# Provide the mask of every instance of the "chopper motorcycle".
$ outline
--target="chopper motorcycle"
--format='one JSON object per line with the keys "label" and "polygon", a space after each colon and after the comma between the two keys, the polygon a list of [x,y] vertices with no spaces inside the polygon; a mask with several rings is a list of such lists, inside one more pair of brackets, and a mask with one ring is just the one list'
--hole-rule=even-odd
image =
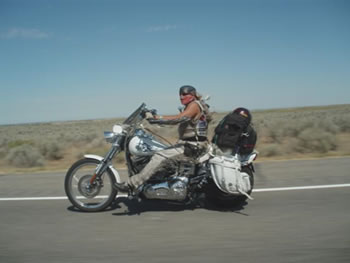
{"label": "chopper motorcycle", "polygon": [[[237,152],[233,155],[217,154],[213,145],[209,144],[207,148],[199,153],[194,153],[191,158],[185,158],[156,173],[150,179],[137,189],[133,196],[145,200],[159,200],[184,204],[196,203],[198,199],[203,197],[218,206],[233,206],[243,202],[250,197],[254,183],[254,169],[253,162],[259,154],[255,151],[248,155],[242,156]],[[112,186],[116,182],[121,182],[120,174],[112,164],[113,157],[124,151],[128,172],[128,176],[132,176],[142,170],[156,152],[171,147],[157,140],[142,124],[146,112],[156,113],[147,109],[143,102],[123,123],[114,125],[112,132],[104,132],[104,136],[107,142],[111,144],[110,150],[104,157],[90,154],[85,155],[83,159],[79,160],[72,165],[66,174],[64,183],[66,195],[75,208],[87,212],[94,212],[101,211],[110,206],[116,198],[125,197],[125,193],[120,193]],[[196,146],[190,146],[192,151]]]}

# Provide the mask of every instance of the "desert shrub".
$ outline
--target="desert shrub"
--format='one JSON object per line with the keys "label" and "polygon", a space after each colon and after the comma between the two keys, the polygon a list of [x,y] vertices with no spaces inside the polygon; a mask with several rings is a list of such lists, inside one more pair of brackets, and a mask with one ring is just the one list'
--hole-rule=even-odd
{"label": "desert shrub", "polygon": [[307,119],[302,119],[300,120],[294,119],[290,120],[288,120],[283,124],[281,126],[282,132],[282,136],[291,137],[298,137],[301,132],[306,129],[310,128],[314,126],[314,124],[313,120]]}
{"label": "desert shrub", "polygon": [[288,155],[289,154],[293,154],[297,152],[298,152],[297,149],[296,145],[298,145],[298,139],[293,137],[290,137],[286,139],[283,144],[283,152]]}
{"label": "desert shrub", "polygon": [[93,154],[101,156],[105,156],[110,150],[111,146],[106,144],[98,147],[87,147],[82,149],[82,150],[84,153],[85,154]]}
{"label": "desert shrub", "polygon": [[[335,139],[335,134],[350,132],[350,105],[339,105],[339,106],[284,109],[252,111],[254,128],[257,132],[259,140],[257,149],[265,156],[292,155],[296,153],[323,152],[342,149],[337,149],[337,143]],[[5,160],[10,158],[9,152],[20,146],[29,145],[39,150],[39,160],[48,159],[59,159],[63,157],[63,152],[68,154],[70,158],[80,158],[85,153],[95,153],[103,156],[110,146],[104,142],[103,131],[111,130],[114,124],[121,123],[124,119],[104,119],[102,120],[90,120],[14,125],[0,125],[0,159]],[[151,129],[172,142],[177,141],[177,128],[173,126],[166,126],[159,128],[155,125],[148,125]],[[214,128],[228,112],[219,113],[215,112],[213,121],[209,123],[209,139],[212,138]],[[122,157],[118,157],[118,162],[123,162]],[[51,144],[42,142],[56,142]]]}
{"label": "desert shrub", "polygon": [[338,126],[340,132],[350,132],[350,120],[349,113],[345,114],[338,116],[334,119],[334,123]]}
{"label": "desert shrub", "polygon": [[74,141],[74,136],[70,133],[59,133],[56,138],[55,141],[62,144],[69,144]]}
{"label": "desert shrub", "polygon": [[91,133],[87,132],[85,133],[82,131],[78,131],[74,133],[69,135],[66,135],[65,137],[65,141],[73,143],[89,143],[95,139],[96,138],[104,139],[103,138],[103,134],[100,134],[99,136],[95,133]]}
{"label": "desert shrub", "polygon": [[7,139],[3,138],[1,138],[0,141],[0,159],[2,159],[6,156],[8,149],[8,143]]}
{"label": "desert shrub", "polygon": [[31,140],[25,140],[19,139],[17,140],[10,141],[7,143],[7,147],[10,149],[15,148],[22,145],[34,145],[34,142]]}
{"label": "desert shrub", "polygon": [[337,134],[340,130],[339,128],[331,119],[327,118],[325,119],[320,120],[314,125],[320,130],[325,131],[333,134]]}
{"label": "desert shrub", "polygon": [[86,133],[88,134],[81,133],[81,136],[79,137],[79,141],[87,142],[91,142],[92,141],[96,138],[98,138],[103,139],[102,134],[100,135],[95,134],[97,133]]}
{"label": "desert shrub", "polygon": [[28,167],[43,166],[44,164],[44,159],[39,150],[33,146],[28,144],[24,144],[14,148],[10,149],[8,154],[7,155],[6,159],[10,164],[15,166],[18,167]]}
{"label": "desert shrub", "polygon": [[298,142],[295,146],[295,150],[302,153],[312,152],[325,153],[329,151],[334,150],[337,148],[336,138],[334,134],[326,131],[320,130],[316,128],[309,128],[300,133],[299,137],[298,138]]}
{"label": "desert shrub", "polygon": [[261,121],[254,121],[253,120],[252,125],[254,129],[257,133],[261,134],[264,124],[263,120],[259,120]]}
{"label": "desert shrub", "polygon": [[8,140],[5,138],[0,138],[0,147],[5,147],[6,145],[6,148],[8,144]]}
{"label": "desert shrub", "polygon": [[45,143],[41,143],[41,145],[39,146],[41,154],[47,159],[50,160],[58,160],[63,158],[63,150],[62,146],[55,142],[49,142]]}
{"label": "desert shrub", "polygon": [[83,158],[85,153],[82,151],[77,151],[74,155],[75,158],[78,159],[82,159]]}
{"label": "desert shrub", "polygon": [[268,129],[267,136],[271,138],[272,140],[272,142],[279,143],[281,142],[283,135],[283,128],[284,124],[280,121],[278,121],[270,125],[270,127]]}
{"label": "desert shrub", "polygon": [[4,159],[2,158],[6,157],[7,151],[7,149],[3,147],[0,147],[0,159]]}
{"label": "desert shrub", "polygon": [[259,154],[263,157],[270,157],[274,156],[281,155],[281,145],[273,143],[274,144],[269,144],[263,145],[258,148]]}
{"label": "desert shrub", "polygon": [[95,138],[90,142],[88,143],[87,147],[92,149],[95,148],[99,148],[105,145],[103,138],[102,137],[100,138]]}
{"label": "desert shrub", "polygon": [[60,144],[64,144],[81,143],[81,142],[85,143],[89,143],[95,139],[98,138],[103,139],[103,135],[101,131],[100,135],[95,132],[87,131],[82,130],[84,129],[77,129],[70,132],[60,132],[55,139],[55,141],[59,142]]}

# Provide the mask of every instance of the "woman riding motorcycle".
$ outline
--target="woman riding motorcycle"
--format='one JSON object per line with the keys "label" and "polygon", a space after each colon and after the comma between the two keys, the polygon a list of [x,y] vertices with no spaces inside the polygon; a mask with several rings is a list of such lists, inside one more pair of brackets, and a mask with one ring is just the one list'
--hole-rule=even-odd
{"label": "woman riding motorcycle", "polygon": [[201,100],[201,97],[193,86],[185,85],[180,88],[179,93],[181,102],[185,107],[183,111],[176,115],[162,116],[154,115],[148,116],[148,119],[151,124],[172,125],[178,125],[179,140],[178,144],[156,153],[152,157],[149,163],[142,169],[140,173],[136,174],[129,178],[127,182],[119,183],[114,183],[114,188],[119,191],[131,193],[155,174],[158,170],[164,164],[166,160],[178,158],[184,155],[186,145],[191,144],[200,148],[205,146],[207,142],[207,133],[209,112],[208,108],[209,106]]}

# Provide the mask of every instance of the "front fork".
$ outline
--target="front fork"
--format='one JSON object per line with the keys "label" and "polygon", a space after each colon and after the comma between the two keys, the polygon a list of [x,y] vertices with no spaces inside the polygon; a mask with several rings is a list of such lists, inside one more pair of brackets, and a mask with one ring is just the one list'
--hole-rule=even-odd
{"label": "front fork", "polygon": [[253,163],[250,163],[248,166],[252,171],[253,172],[255,173],[255,169]]}
{"label": "front fork", "polygon": [[94,174],[90,180],[90,184],[92,185],[96,180],[96,178],[98,178],[98,180],[107,169],[114,156],[120,152],[121,151],[121,147],[117,144],[114,144],[110,150],[103,159],[98,166],[97,166]]}

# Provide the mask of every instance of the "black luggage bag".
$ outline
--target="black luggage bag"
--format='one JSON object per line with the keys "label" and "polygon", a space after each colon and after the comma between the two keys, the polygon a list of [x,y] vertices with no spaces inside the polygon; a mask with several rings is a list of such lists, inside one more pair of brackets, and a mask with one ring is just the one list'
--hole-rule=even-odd
{"label": "black luggage bag", "polygon": [[250,124],[250,120],[237,114],[231,113],[224,117],[215,129],[215,133],[212,142],[216,144],[220,149],[225,150],[230,149],[234,155],[237,149],[240,154],[250,154],[254,149],[257,139],[257,135],[255,130]]}

